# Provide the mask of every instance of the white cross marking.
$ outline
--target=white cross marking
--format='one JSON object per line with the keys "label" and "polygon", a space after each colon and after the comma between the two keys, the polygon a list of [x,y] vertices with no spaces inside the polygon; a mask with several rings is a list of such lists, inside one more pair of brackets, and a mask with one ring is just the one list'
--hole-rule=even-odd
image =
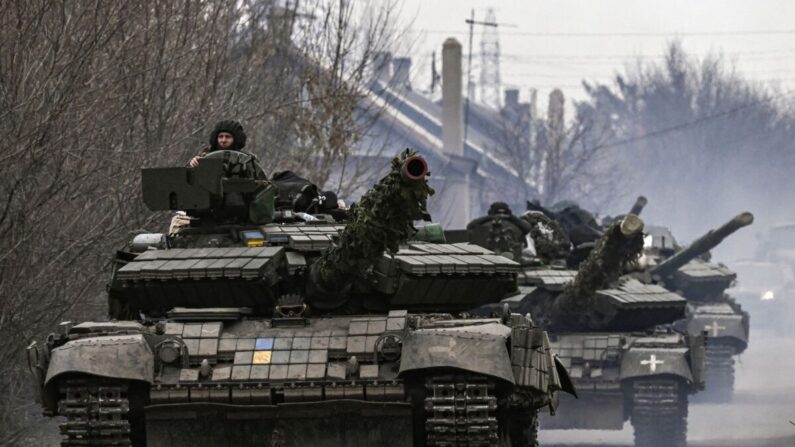
{"label": "white cross marking", "polygon": [[657,360],[657,358],[655,354],[651,354],[649,360],[642,360],[640,363],[642,366],[649,365],[651,373],[652,372],[656,372],[657,366],[658,364],[662,364],[665,362],[662,360]]}
{"label": "white cross marking", "polygon": [[712,321],[714,322],[710,325],[706,325],[704,329],[709,331],[711,332],[713,337],[717,337],[719,335],[719,331],[727,328],[719,325],[717,321]]}

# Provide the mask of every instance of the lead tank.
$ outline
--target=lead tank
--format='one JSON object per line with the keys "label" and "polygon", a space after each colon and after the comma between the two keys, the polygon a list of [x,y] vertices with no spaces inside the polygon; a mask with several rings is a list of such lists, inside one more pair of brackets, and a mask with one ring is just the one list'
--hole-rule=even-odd
{"label": "lead tank", "polygon": [[185,210],[171,234],[140,234],[115,255],[109,291],[110,322],[65,323],[43,343],[29,346],[28,361],[45,415],[64,417],[62,445],[209,446],[229,445],[306,446],[522,446],[535,445],[538,410],[547,406],[554,411],[557,390],[573,391],[564,369],[551,352],[547,334],[525,317],[506,310],[494,318],[464,318],[460,311],[499,300],[514,287],[519,265],[476,245],[412,241],[413,221],[428,217],[425,206],[429,194],[426,162],[408,150],[393,160],[390,173],[371,189],[349,213],[337,213],[338,218],[273,208],[278,190],[245,153],[220,151],[206,156],[196,168],[143,169],[143,199],[151,210]]}
{"label": "lead tank", "polygon": [[[645,283],[625,273],[635,269],[643,248],[643,223],[635,214],[629,214],[609,225],[589,248],[587,255],[575,271],[570,268],[572,248],[561,225],[543,212],[531,211],[521,217],[530,224],[535,254],[523,256],[523,272],[518,278],[521,292],[505,300],[515,312],[531,315],[536,324],[550,331],[551,344],[568,370],[579,395],[578,401],[561,396],[561,411],[556,418],[541,418],[541,428],[562,429],[621,430],[628,419],[632,423],[637,447],[680,447],[686,445],[688,397],[703,388],[704,338],[700,333],[690,334],[674,330],[672,323],[685,316],[686,299],[658,285]],[[495,306],[486,306],[481,312],[495,311]]]}
{"label": "lead tank", "polygon": [[691,333],[705,332],[708,336],[706,355],[706,393],[702,396],[706,401],[723,402],[730,401],[733,394],[735,357],[747,349],[749,339],[750,315],[725,291],[734,284],[737,275],[724,264],[711,262],[709,252],[730,235],[753,222],[753,215],[747,211],[739,214],[715,230],[711,230],[686,247],[679,246],[669,231],[662,227],[650,227],[646,242],[645,255],[648,272],[644,280],[654,282],[683,295],[688,301],[686,318],[677,324]]}

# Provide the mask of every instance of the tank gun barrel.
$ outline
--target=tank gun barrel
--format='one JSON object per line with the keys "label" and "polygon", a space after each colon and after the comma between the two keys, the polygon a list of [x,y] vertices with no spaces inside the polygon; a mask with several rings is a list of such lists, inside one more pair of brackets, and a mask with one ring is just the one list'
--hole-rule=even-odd
{"label": "tank gun barrel", "polygon": [[385,252],[396,252],[401,244],[408,240],[415,231],[412,223],[416,220],[431,220],[426,208],[428,197],[434,193],[427,181],[428,165],[424,158],[408,149],[392,160],[392,170],[364,195],[352,211],[352,218],[340,235],[338,243],[324,253],[310,266],[307,299],[312,306],[321,309],[334,309],[347,303],[350,287],[357,278],[365,277],[366,271],[378,262]]}
{"label": "tank gun barrel", "polygon": [[639,216],[644,208],[647,204],[647,200],[645,196],[638,196],[629,213],[629,214],[633,214],[637,216]]}
{"label": "tank gun barrel", "polygon": [[650,270],[651,276],[660,278],[669,276],[693,259],[712,249],[718,245],[727,237],[740,229],[753,223],[754,215],[749,212],[742,212],[715,230],[711,230],[682,250],[656,266]]}

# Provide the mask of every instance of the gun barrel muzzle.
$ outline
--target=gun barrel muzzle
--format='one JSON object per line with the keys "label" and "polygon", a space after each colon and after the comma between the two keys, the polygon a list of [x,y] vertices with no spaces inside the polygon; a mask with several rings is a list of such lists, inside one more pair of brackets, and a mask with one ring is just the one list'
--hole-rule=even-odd
{"label": "gun barrel muzzle", "polygon": [[410,157],[404,161],[401,170],[401,174],[404,179],[411,181],[419,181],[424,179],[428,174],[428,165],[426,160],[422,157],[418,155]]}
{"label": "gun barrel muzzle", "polygon": [[632,214],[628,214],[620,223],[620,230],[623,235],[627,237],[637,234],[643,231],[644,226],[644,222],[636,215]]}
{"label": "gun barrel muzzle", "polygon": [[737,223],[738,227],[742,227],[747,226],[753,223],[754,217],[752,213],[748,212],[744,212],[737,215],[734,219]]}

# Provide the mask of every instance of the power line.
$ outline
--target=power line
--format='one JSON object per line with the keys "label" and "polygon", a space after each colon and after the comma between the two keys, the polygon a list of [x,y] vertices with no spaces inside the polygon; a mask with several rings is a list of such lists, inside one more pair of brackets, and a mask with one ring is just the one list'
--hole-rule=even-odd
{"label": "power line", "polygon": [[[544,78],[570,78],[604,77],[606,76],[611,77],[617,74],[622,74],[621,67],[616,67],[612,70],[606,70],[597,72],[583,73],[581,69],[576,67],[566,68],[556,68],[557,72],[549,73],[542,73],[538,71],[512,71],[502,72],[507,76],[525,77]],[[751,79],[758,79],[772,76],[777,78],[783,75],[790,75],[795,74],[795,69],[790,69],[759,71],[748,71],[739,69],[734,72],[740,77]]]}
{"label": "power line", "polygon": [[[585,37],[671,37],[680,36],[684,37],[689,36],[749,36],[790,35],[795,34],[795,30],[737,30],[733,31],[694,31],[646,32],[640,31],[618,32],[551,32],[533,31],[507,31],[502,34],[511,35],[533,37],[570,37],[574,38]],[[433,34],[466,34],[465,30],[445,30],[423,29],[422,32]]]}
{"label": "power line", "polygon": [[[502,56],[514,63],[521,63],[556,62],[558,61],[588,64],[631,62],[635,62],[639,60],[646,61],[661,61],[667,59],[665,54],[655,55],[629,54],[621,56],[605,55],[607,56],[591,55],[538,55],[528,54],[524,55],[512,54]],[[763,52],[740,54],[742,53],[728,53],[698,54],[688,53],[689,57],[704,58],[712,56],[718,58],[732,58],[739,57],[744,61],[755,60],[753,61],[777,60],[787,55],[792,55],[795,50],[785,52],[770,53],[766,54]]]}
{"label": "power line", "polygon": [[[602,54],[575,54],[545,53],[536,54],[530,53],[502,53],[502,57],[514,59],[585,59],[589,60],[594,59],[622,59],[645,58],[665,58],[666,54],[652,54],[628,53],[618,54],[614,53]],[[760,50],[749,51],[723,52],[710,51],[706,52],[699,52],[687,51],[686,54],[691,57],[722,56],[730,57],[737,56],[760,56],[771,55],[790,54],[795,52],[795,47]]]}
{"label": "power line", "polygon": [[778,99],[795,94],[795,90],[793,90],[729,109],[724,111],[709,115],[661,129],[656,130],[648,133],[601,145],[597,148],[608,148],[620,146],[657,137],[664,134],[680,130],[700,124],[715,119],[735,113],[742,110],[758,106],[762,104],[771,102]]}

